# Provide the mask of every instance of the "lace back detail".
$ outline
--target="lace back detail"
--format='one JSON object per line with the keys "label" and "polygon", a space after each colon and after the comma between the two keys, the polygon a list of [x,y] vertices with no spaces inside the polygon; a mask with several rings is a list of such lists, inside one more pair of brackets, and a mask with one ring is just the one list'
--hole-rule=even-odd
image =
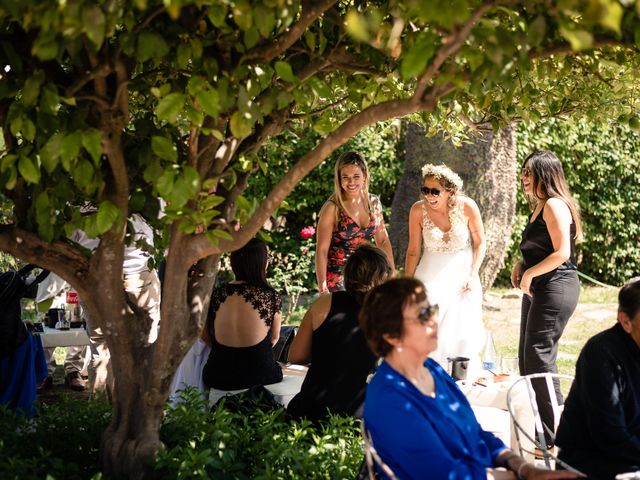
{"label": "lace back detail", "polygon": [[215,319],[215,315],[221,304],[225,301],[227,297],[235,293],[239,295],[257,311],[261,319],[267,326],[271,326],[275,315],[281,311],[282,305],[280,296],[273,290],[258,286],[247,284],[226,284],[228,285],[213,290],[210,302],[209,315],[211,320]]}
{"label": "lace back detail", "polygon": [[428,214],[427,208],[424,202],[422,203],[423,221],[423,242],[425,251],[435,252],[454,253],[467,248],[470,244],[470,236],[466,217],[464,214],[464,206],[462,202],[457,200],[449,212],[449,218],[451,226],[450,231],[444,232],[434,224]]}

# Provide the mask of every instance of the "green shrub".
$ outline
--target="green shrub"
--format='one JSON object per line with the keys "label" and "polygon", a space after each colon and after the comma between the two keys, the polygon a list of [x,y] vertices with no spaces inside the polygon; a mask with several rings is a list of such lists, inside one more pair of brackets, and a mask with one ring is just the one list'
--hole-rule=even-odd
{"label": "green shrub", "polygon": [[333,416],[326,424],[316,427],[305,421],[301,422],[288,420],[283,410],[271,412],[255,411],[248,415],[233,413],[221,407],[211,414],[207,413],[201,400],[192,396],[187,403],[179,405],[169,411],[161,431],[162,438],[168,449],[158,455],[155,468],[158,478],[275,479],[329,479],[354,478],[362,459],[362,448],[357,421]]}
{"label": "green shrub", "polygon": [[63,399],[61,403],[40,408],[38,417],[31,419],[15,415],[13,411],[2,408],[0,414],[0,478],[25,480],[49,478],[54,479],[79,479],[100,478],[98,456],[101,435],[111,418],[111,409],[105,402]]}
{"label": "green shrub", "polygon": [[[149,465],[152,477],[160,479],[314,479],[354,478],[362,459],[362,448],[356,420],[335,417],[319,427],[314,427],[308,422],[289,421],[281,409],[271,413],[256,411],[248,415],[231,412],[222,407],[210,414],[205,402],[196,391],[184,392],[185,402],[168,409],[159,434],[166,447]],[[43,407],[38,418],[30,419],[15,415],[12,411],[0,408],[0,476],[1,480],[82,479],[100,479],[103,475],[98,471],[100,438],[111,418],[111,408],[102,401],[65,400],[58,404]]]}

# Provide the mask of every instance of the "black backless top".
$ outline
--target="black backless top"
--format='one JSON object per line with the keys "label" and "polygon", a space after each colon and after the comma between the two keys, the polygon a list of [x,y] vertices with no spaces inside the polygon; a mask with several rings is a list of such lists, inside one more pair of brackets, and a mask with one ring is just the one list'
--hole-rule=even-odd
{"label": "black backless top", "polygon": [[326,416],[328,408],[332,413],[347,415],[357,415],[363,403],[367,376],[375,369],[376,357],[370,349],[358,322],[360,306],[352,295],[344,291],[331,293],[331,306],[327,318],[312,334],[311,364],[299,394],[292,399],[288,406],[289,413],[296,417],[305,417],[311,420],[317,420]]}
{"label": "black backless top", "polygon": [[[520,247],[523,259],[522,268],[522,272],[542,261],[554,251],[553,244],[543,216],[544,206],[534,221],[527,224],[523,232]],[[570,270],[577,270],[575,255],[575,246],[576,226],[574,220],[570,226],[570,256],[568,260],[552,271],[536,277],[532,281],[531,288],[532,292],[547,282],[558,272]]]}
{"label": "black backless top", "polygon": [[207,362],[203,370],[203,382],[206,386],[223,390],[238,390],[250,387],[254,385],[266,385],[282,381],[282,370],[274,359],[271,343],[271,333],[270,329],[264,339],[255,345],[247,347],[233,347],[220,344],[215,337],[215,319],[217,311],[226,298],[234,294],[241,295],[258,313],[267,326],[271,326],[275,314],[281,311],[281,298],[274,290],[259,286],[242,283],[238,284],[228,284],[213,290],[209,311],[209,332],[212,343],[212,348]]}

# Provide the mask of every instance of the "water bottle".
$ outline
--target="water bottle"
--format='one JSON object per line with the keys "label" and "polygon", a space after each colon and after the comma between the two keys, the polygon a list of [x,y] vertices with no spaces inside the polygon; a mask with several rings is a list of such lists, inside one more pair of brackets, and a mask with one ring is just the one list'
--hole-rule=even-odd
{"label": "water bottle", "polygon": [[488,330],[483,355],[482,360],[483,368],[488,371],[495,372],[497,367],[497,355],[493,338],[492,331]]}

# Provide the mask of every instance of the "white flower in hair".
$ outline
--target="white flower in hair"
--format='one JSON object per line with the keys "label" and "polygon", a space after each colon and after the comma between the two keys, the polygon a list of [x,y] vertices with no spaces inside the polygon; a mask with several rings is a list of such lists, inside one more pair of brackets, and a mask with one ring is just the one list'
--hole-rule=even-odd
{"label": "white flower in hair", "polygon": [[439,165],[430,164],[426,164],[422,169],[422,177],[432,177],[437,179],[438,181],[443,180],[455,186],[456,190],[461,190],[463,186],[463,182],[460,176],[453,172],[450,168],[443,164]]}

